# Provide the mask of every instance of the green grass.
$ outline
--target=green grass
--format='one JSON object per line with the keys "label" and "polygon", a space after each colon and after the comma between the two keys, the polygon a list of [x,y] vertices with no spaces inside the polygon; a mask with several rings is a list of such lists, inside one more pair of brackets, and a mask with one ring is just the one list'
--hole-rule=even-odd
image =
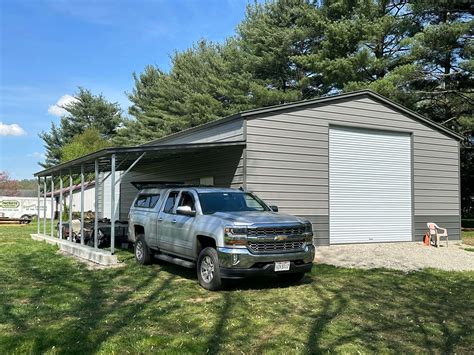
{"label": "green grass", "polygon": [[464,244],[470,245],[474,246],[474,231],[463,231],[462,234],[462,240]]}
{"label": "green grass", "polygon": [[132,254],[122,250],[120,257],[127,267],[89,271],[76,260],[57,254],[57,247],[30,240],[29,234],[36,226],[0,226],[0,353],[144,353],[156,352],[179,353],[200,352],[220,353],[397,352],[469,353],[473,351],[474,305],[474,273],[443,272],[432,270],[408,273],[384,270],[352,270],[323,265],[317,265],[299,286],[280,285],[271,279],[234,282],[227,291],[216,293],[207,292],[199,286],[193,271],[164,264],[142,267],[134,263]]}

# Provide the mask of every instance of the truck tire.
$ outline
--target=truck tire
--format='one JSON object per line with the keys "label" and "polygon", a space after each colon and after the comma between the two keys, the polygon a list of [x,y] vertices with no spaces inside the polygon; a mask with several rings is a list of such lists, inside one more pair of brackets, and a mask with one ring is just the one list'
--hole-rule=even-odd
{"label": "truck tire", "polygon": [[29,224],[31,221],[31,217],[29,215],[25,214],[20,217],[20,224]]}
{"label": "truck tire", "polygon": [[146,265],[151,264],[152,258],[152,254],[150,250],[145,241],[145,239],[144,235],[138,235],[136,239],[134,251],[136,262],[142,265]]}
{"label": "truck tire", "polygon": [[278,277],[282,282],[294,284],[292,283],[299,283],[303,278],[305,274],[303,273],[292,273],[288,274],[281,274],[277,275]]}
{"label": "truck tire", "polygon": [[197,267],[197,275],[200,285],[204,288],[211,291],[216,291],[222,289],[223,283],[220,274],[220,269],[219,265],[217,252],[214,248],[210,247],[205,247],[200,253],[198,258]]}

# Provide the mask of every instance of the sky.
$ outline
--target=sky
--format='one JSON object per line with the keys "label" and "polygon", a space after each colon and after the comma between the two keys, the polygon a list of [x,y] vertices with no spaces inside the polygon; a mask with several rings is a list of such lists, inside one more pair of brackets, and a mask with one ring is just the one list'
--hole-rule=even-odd
{"label": "sky", "polygon": [[44,157],[44,146],[37,133],[50,130],[51,122],[58,122],[63,111],[57,106],[70,101],[79,86],[89,89],[95,94],[103,94],[108,100],[119,103],[125,112],[130,103],[125,94],[133,89],[132,73],[142,71],[146,65],[156,65],[165,70],[170,68],[170,57],[174,51],[184,50],[200,39],[220,42],[234,34],[235,27],[243,18],[248,0],[0,0],[0,171],[7,171],[13,179],[33,178],[33,173],[42,169],[38,164]]}

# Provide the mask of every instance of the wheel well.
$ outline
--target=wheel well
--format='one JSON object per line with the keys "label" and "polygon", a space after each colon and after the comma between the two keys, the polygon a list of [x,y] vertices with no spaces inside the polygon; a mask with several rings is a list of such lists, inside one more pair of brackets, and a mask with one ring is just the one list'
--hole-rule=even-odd
{"label": "wheel well", "polygon": [[210,237],[202,235],[198,235],[197,238],[197,253],[199,256],[200,251],[205,248],[208,247],[216,248],[216,243],[214,239]]}
{"label": "wheel well", "polygon": [[135,239],[138,235],[142,234],[145,234],[145,231],[143,226],[139,225],[134,225],[134,229]]}

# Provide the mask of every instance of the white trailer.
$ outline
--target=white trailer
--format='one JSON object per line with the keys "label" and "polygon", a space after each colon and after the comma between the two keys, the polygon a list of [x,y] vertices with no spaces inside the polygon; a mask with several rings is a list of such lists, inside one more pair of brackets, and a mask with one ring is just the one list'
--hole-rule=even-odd
{"label": "white trailer", "polygon": [[[4,196],[0,196],[0,218],[5,221],[11,220],[30,219],[38,214],[38,199],[35,197],[20,197]],[[40,216],[43,217],[46,210],[46,217],[51,219],[51,199],[46,199],[46,209],[45,207],[43,199],[40,199]]]}

